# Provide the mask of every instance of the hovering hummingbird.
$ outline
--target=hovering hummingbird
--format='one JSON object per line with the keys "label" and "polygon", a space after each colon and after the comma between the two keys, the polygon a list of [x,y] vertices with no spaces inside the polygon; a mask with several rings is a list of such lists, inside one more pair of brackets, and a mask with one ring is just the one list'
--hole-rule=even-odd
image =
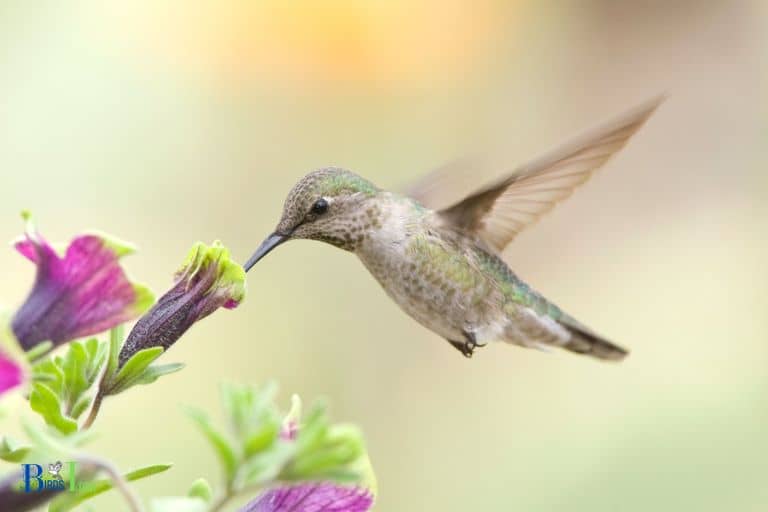
{"label": "hovering hummingbird", "polygon": [[277,246],[291,239],[315,239],[355,253],[392,299],[415,320],[447,340],[466,357],[471,357],[475,349],[493,340],[534,348],[557,347],[607,360],[621,360],[629,352],[593,332],[523,282],[502,259],[501,253],[517,234],[568,196],[629,141],[663,100],[656,98],[596,127],[519,168],[498,181],[480,189],[445,209],[431,209],[445,179],[439,171],[427,176],[405,194],[386,191],[350,171],[334,167],[319,169],[305,176],[289,191],[278,227],[262,243],[244,266],[246,272]]}

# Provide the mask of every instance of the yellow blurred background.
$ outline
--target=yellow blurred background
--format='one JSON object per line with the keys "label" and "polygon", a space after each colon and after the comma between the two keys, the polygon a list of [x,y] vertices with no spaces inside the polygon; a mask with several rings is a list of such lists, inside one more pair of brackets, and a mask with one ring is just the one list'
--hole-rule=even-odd
{"label": "yellow blurred background", "polygon": [[[181,412],[179,403],[217,409],[217,383],[280,380],[284,405],[290,393],[329,397],[334,418],[359,423],[366,434],[380,489],[377,511],[764,511],[768,505],[768,263],[768,154],[766,150],[766,8],[762,2],[552,2],[475,0],[192,1],[170,0],[31,2],[4,0],[0,5],[0,237],[10,240],[22,231],[18,210],[30,208],[48,239],[62,242],[85,228],[98,228],[136,243],[142,250],[125,261],[132,276],[162,293],[192,242],[221,239],[242,262],[276,223],[285,194],[299,176],[322,165],[349,167],[384,187],[395,187],[444,162],[490,144],[503,146],[512,167],[578,131],[664,90],[670,98],[623,152],[575,196],[517,239],[506,258],[522,277],[582,321],[633,350],[628,360],[615,366],[561,352],[549,354],[500,345],[481,350],[471,362],[400,312],[353,256],[314,242],[295,242],[282,247],[249,273],[249,297],[238,310],[220,312],[196,326],[163,359],[187,363],[185,371],[106,403],[96,427],[102,434],[92,447],[126,469],[148,463],[174,461],[173,470],[135,485],[142,496],[183,494],[197,476],[220,481],[213,454]],[[34,269],[10,248],[0,253],[3,304],[12,307],[24,300]],[[94,501],[95,510],[120,510],[120,499],[111,495]]]}

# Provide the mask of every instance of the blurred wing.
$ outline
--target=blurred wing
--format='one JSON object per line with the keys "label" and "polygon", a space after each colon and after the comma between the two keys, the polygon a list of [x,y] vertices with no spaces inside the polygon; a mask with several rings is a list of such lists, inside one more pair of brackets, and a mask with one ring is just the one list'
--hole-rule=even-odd
{"label": "blurred wing", "polygon": [[426,174],[402,190],[403,194],[416,200],[425,207],[435,210],[441,209],[455,203],[457,197],[462,197],[462,191],[466,193],[467,187],[489,173],[490,162],[485,158],[475,155],[455,159],[446,163]]}
{"label": "blurred wing", "polygon": [[556,203],[568,197],[576,187],[588,180],[592,174],[614,155],[644,123],[664,99],[659,96],[585,133],[532,161],[520,167],[510,175],[439,212],[444,221],[453,227],[479,238],[498,251],[502,251],[517,234],[554,207]]}

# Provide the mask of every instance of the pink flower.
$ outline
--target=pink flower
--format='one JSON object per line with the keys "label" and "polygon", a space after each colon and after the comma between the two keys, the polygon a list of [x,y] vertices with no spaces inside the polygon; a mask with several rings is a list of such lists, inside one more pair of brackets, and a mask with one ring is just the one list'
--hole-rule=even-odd
{"label": "pink flower", "polygon": [[15,243],[16,249],[37,266],[35,281],[32,290],[24,303],[12,318],[12,330],[24,350],[29,350],[41,342],[50,341],[56,346],[75,339],[102,332],[134,318],[146,310],[153,301],[152,295],[147,288],[129,281],[118,262],[120,257],[133,252],[131,248],[102,235],[81,235],[72,240],[62,257],[33,229],[28,214],[23,217],[28,221],[25,235]]}
{"label": "pink flower", "polygon": [[241,509],[240,512],[364,512],[369,510],[373,503],[373,496],[364,489],[323,482],[309,482],[291,486],[276,487],[265,492]]}
{"label": "pink flower", "polygon": [[24,380],[24,372],[21,366],[4,352],[0,350],[0,395],[20,385]]}

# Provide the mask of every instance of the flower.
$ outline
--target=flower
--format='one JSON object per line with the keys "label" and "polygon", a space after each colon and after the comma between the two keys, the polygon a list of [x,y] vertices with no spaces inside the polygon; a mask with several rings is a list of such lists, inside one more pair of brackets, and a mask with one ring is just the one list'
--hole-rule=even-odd
{"label": "flower", "polygon": [[14,334],[24,350],[29,350],[41,342],[50,341],[57,346],[72,340],[104,331],[139,316],[154,301],[151,292],[144,286],[130,282],[118,262],[119,258],[134,251],[131,247],[104,235],[92,234],[81,235],[73,239],[62,258],[34,229],[27,212],[22,216],[27,222],[26,234],[14,243],[18,251],[37,266],[35,281],[29,296],[13,317],[11,326]]}
{"label": "flower", "polygon": [[299,423],[301,415],[302,405],[301,398],[294,393],[291,398],[291,409],[284,419],[279,434],[280,438],[286,441],[295,441],[298,435],[299,429]]}
{"label": "flower", "polygon": [[364,489],[323,482],[309,482],[297,485],[277,487],[266,491],[240,510],[240,512],[364,512],[369,510],[373,503],[373,496]]}
{"label": "flower", "polygon": [[119,355],[119,363],[121,367],[132,355],[141,350],[159,346],[167,349],[174,343],[195,323],[221,307],[231,309],[237,306],[245,297],[245,273],[242,267],[230,259],[228,250],[217,241],[209,247],[200,242],[194,245],[180,270],[176,273],[175,283],[144,316],[140,318],[130,333]]}
{"label": "flower", "polygon": [[0,502],[3,506],[3,510],[8,510],[18,512],[38,510],[47,502],[62,491],[58,489],[42,489],[32,492],[22,492],[19,488],[19,482],[23,481],[24,477],[22,471],[14,471],[0,479]]}
{"label": "flower", "polygon": [[0,395],[20,385],[24,380],[24,372],[21,366],[4,352],[0,350]]}

